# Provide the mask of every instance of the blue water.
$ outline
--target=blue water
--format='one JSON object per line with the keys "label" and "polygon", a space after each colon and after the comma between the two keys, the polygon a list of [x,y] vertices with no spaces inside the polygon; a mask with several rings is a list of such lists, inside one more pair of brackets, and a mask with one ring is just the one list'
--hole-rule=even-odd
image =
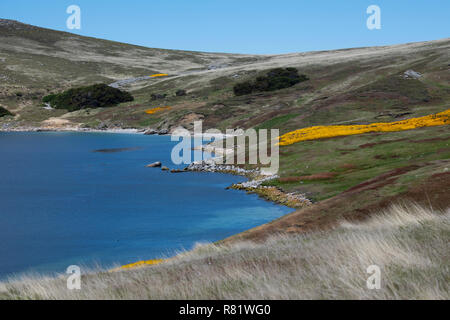
{"label": "blue water", "polygon": [[[244,192],[224,189],[231,184],[243,181],[243,177],[214,173],[186,173],[174,174],[163,172],[158,168],[145,168],[146,164],[158,161],[172,168],[177,167],[170,162],[171,148],[176,144],[167,137],[129,134],[87,133],[0,133],[0,278],[23,272],[38,272],[43,273],[64,272],[68,266],[74,264],[89,267],[131,263],[140,260],[170,256],[178,250],[191,248],[196,242],[216,241],[272,220],[292,211],[292,209],[267,202],[254,195],[248,195]],[[131,148],[120,152],[94,152],[96,149]]]}

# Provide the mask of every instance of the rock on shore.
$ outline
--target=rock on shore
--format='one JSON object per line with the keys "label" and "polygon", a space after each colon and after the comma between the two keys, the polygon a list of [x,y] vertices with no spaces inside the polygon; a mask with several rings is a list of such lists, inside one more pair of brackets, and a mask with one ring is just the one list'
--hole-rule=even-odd
{"label": "rock on shore", "polygon": [[161,167],[162,165],[162,163],[158,161],[159,162],[155,162],[147,165],[146,167],[150,168]]}
{"label": "rock on shore", "polygon": [[158,130],[154,129],[149,129],[144,132],[144,135],[165,135],[169,134],[169,130],[165,129]]}

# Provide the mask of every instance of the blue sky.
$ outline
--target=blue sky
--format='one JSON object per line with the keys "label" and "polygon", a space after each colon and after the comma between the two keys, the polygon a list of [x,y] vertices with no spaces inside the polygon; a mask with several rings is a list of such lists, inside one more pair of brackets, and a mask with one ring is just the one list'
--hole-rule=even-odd
{"label": "blue sky", "polygon": [[[112,0],[0,0],[0,18],[8,18],[43,27],[71,32],[83,35],[152,47],[201,51],[269,54],[392,44],[445,38],[450,36],[450,1],[446,0],[275,0],[270,1],[260,0]],[[381,30],[368,30],[366,26],[367,15],[366,8],[373,3],[381,8]],[[69,5],[78,5],[81,9],[81,30],[67,30],[66,23],[68,16],[66,10]]]}

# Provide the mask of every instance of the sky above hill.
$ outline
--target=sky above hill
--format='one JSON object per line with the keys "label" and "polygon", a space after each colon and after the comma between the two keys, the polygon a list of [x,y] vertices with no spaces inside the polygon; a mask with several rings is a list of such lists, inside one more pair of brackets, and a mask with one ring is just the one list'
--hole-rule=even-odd
{"label": "sky above hill", "polygon": [[[450,1],[446,0],[296,0],[227,0],[221,1],[211,0],[84,0],[1,0],[0,5],[0,18],[12,19],[39,26],[89,36],[151,47],[200,51],[269,54],[345,48],[394,44],[445,38],[450,36],[450,20],[448,16],[450,9]],[[81,10],[81,29],[67,29],[66,20],[70,15],[66,11],[70,5],[77,5]],[[381,29],[368,30],[366,22],[370,15],[366,11],[370,5],[377,5],[381,11]]]}

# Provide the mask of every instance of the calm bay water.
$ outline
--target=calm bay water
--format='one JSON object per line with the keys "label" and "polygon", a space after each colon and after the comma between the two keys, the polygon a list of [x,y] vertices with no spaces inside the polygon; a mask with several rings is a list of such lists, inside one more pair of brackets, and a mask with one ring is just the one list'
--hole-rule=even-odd
{"label": "calm bay water", "polygon": [[[130,134],[86,133],[0,133],[0,279],[21,272],[65,272],[66,267],[73,264],[89,267],[97,265],[104,267],[173,255],[178,250],[191,248],[196,242],[215,241],[272,220],[292,211],[292,209],[270,203],[246,192],[224,189],[229,185],[245,179],[231,175],[212,173],[188,173],[174,174],[163,172],[158,168],[145,168],[145,164],[160,161],[172,168],[176,167],[170,160],[171,149],[176,143],[170,141],[170,137],[150,136]],[[108,152],[93,152],[100,149]]]}

